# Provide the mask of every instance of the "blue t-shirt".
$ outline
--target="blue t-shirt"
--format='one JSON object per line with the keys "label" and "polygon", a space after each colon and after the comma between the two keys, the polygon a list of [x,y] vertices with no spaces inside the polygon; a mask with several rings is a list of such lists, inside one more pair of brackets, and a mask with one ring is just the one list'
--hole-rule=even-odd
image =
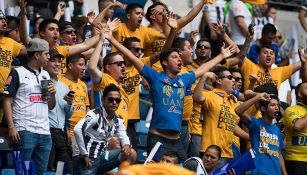
{"label": "blue t-shirt", "polygon": [[[259,64],[259,61],[258,52],[261,46],[256,44],[255,42],[253,45],[252,43],[249,49],[249,51],[246,56],[248,58],[253,62],[256,64]],[[274,43],[272,43],[271,46],[275,53],[275,63],[278,64],[283,61],[282,60],[280,54],[278,45]]]}
{"label": "blue t-shirt", "polygon": [[279,159],[279,151],[285,147],[283,141],[282,136],[278,127],[273,124],[269,124],[265,122],[261,119],[257,119],[250,115],[251,121],[248,125],[250,138],[252,146],[256,153],[256,156],[254,160],[255,165],[256,169],[253,173],[254,174],[280,175],[281,175],[281,169]]}
{"label": "blue t-shirt", "polygon": [[152,95],[153,101],[153,114],[150,126],[151,127],[158,130],[169,130],[180,131],[181,127],[183,106],[184,104],[184,97],[186,94],[187,87],[191,87],[195,80],[195,74],[194,72],[182,74],[177,76],[175,80],[167,75],[167,74],[163,72],[159,73],[152,69],[145,64],[143,69],[140,74],[145,77],[149,81],[150,85],[150,90]]}

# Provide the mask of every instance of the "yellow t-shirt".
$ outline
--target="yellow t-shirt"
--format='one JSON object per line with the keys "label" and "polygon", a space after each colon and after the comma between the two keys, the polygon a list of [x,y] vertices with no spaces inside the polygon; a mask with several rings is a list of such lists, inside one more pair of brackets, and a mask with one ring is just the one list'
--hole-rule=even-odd
{"label": "yellow t-shirt", "polygon": [[144,56],[151,56],[159,52],[161,52],[165,44],[166,40],[164,39],[159,39],[155,40],[149,43],[146,43],[144,46]]}
{"label": "yellow t-shirt", "polygon": [[[121,86],[125,91],[128,96],[129,101],[128,110],[130,115],[129,116],[128,120],[133,119],[140,119],[139,104],[139,93],[140,81],[141,77],[138,71],[134,66],[129,66],[131,67],[126,67],[125,77],[123,80],[122,79]],[[145,57],[140,59],[145,64],[150,65],[150,57]]]}
{"label": "yellow t-shirt", "polygon": [[293,130],[295,120],[302,118],[307,114],[307,107],[302,105],[296,105],[287,108],[283,117],[283,121],[285,125],[286,145],[286,160],[293,161],[300,161],[307,162],[307,127],[304,127],[301,131],[297,131]]}
{"label": "yellow t-shirt", "polygon": [[[254,63],[247,58],[245,58],[241,67],[242,77],[243,75],[244,81],[244,86],[245,90],[249,87],[250,83],[249,79],[249,75],[253,74],[257,75],[257,80],[255,84],[255,87],[259,86],[264,84],[270,82],[268,75],[264,72],[266,71],[258,65]],[[288,65],[288,66],[279,67],[268,70],[272,78],[272,81],[277,87],[279,89],[281,83],[287,79],[292,75],[293,66],[292,65]]]}
{"label": "yellow t-shirt", "polygon": [[60,53],[60,54],[64,56],[63,60],[62,61],[61,70],[60,74],[63,75],[65,74],[67,69],[66,66],[66,59],[69,55],[69,46],[67,45],[63,45],[59,46],[55,46],[54,49]]}
{"label": "yellow t-shirt", "polygon": [[75,92],[74,97],[73,105],[74,111],[72,115],[69,120],[70,126],[70,133],[72,137],[74,134],[74,128],[77,123],[84,117],[85,117],[86,113],[87,113],[86,108],[89,107],[89,101],[87,87],[85,83],[79,79],[77,83],[73,82],[65,77],[66,76],[61,76],[59,77],[59,81],[60,81],[67,85],[69,89],[70,90]]}
{"label": "yellow t-shirt", "polygon": [[202,140],[200,152],[205,152],[208,146],[214,144],[220,146],[222,150],[222,158],[233,158],[232,147],[233,138],[234,134],[234,127],[238,124],[239,118],[235,113],[235,109],[238,105],[237,101],[235,97],[231,95],[227,95],[225,91],[218,89],[213,89],[212,91],[204,92],[206,99],[202,107],[202,113],[204,118],[202,128]]}
{"label": "yellow t-shirt", "polygon": [[[108,74],[104,73],[103,74],[102,80],[99,85],[93,85],[93,88],[92,88],[94,92],[100,92],[104,90],[108,85],[112,84],[116,85],[120,89],[121,97],[122,101],[120,103],[118,108],[116,112],[116,114],[120,115],[124,120],[126,126],[127,126],[127,122],[129,118],[128,111],[128,106],[129,100],[128,96],[123,88],[122,88],[120,83],[116,82],[116,80]],[[92,96],[91,101],[92,99],[92,105],[94,100],[93,96],[94,94],[92,92]],[[132,115],[132,114],[133,113],[129,114]]]}
{"label": "yellow t-shirt", "polygon": [[5,84],[7,80],[9,74],[11,70],[11,64],[13,60],[14,57],[18,56],[22,47],[22,44],[19,43],[10,38],[6,37],[0,37],[0,79],[0,93],[3,93]]}
{"label": "yellow t-shirt", "polygon": [[[160,32],[156,30],[142,25],[134,31],[130,31],[127,27],[125,23],[121,23],[116,31],[113,32],[113,37],[118,41],[121,43],[126,39],[124,38],[134,37],[138,37],[136,38],[140,39],[140,43],[141,47],[144,47],[146,44],[151,43],[156,40],[159,39],[160,35]],[[112,51],[116,51],[115,47],[112,47]]]}
{"label": "yellow t-shirt", "polygon": [[[188,88],[187,87],[187,91],[185,96],[184,97],[184,103],[182,117],[182,121],[188,122],[190,120],[190,116],[192,113],[193,105],[192,88],[192,87]],[[189,71],[186,67],[182,67],[181,72],[178,74],[182,74],[190,72]]]}

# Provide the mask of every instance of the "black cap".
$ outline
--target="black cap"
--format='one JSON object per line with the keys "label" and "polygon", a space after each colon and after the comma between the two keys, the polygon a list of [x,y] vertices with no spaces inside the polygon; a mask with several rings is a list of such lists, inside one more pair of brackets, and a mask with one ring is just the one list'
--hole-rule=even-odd
{"label": "black cap", "polygon": [[50,58],[59,58],[61,59],[66,58],[56,50],[55,49],[51,49],[49,50]]}

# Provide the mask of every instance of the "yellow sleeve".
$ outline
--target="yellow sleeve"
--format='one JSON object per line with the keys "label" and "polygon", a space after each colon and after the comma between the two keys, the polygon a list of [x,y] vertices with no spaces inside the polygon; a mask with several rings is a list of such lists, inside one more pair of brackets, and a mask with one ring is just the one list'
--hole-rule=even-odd
{"label": "yellow sleeve", "polygon": [[94,91],[101,91],[108,85],[112,83],[110,76],[107,74],[103,73],[101,82],[97,85],[94,85]]}
{"label": "yellow sleeve", "polygon": [[69,56],[69,46],[55,46],[57,47],[53,48],[66,58]]}
{"label": "yellow sleeve", "polygon": [[204,109],[205,110],[211,111],[209,110],[212,108],[213,100],[214,96],[213,98],[213,92],[211,91],[203,91],[203,95],[205,96],[205,101],[202,106]]}
{"label": "yellow sleeve", "polygon": [[281,77],[281,81],[280,81],[281,83],[290,78],[292,74],[293,69],[293,65],[289,65],[287,66],[282,67],[279,69],[281,69],[279,73],[279,75],[283,75]]}
{"label": "yellow sleeve", "polygon": [[12,39],[13,43],[12,42],[13,46],[13,57],[14,57],[18,56],[23,45],[13,40]]}
{"label": "yellow sleeve", "polygon": [[296,112],[295,108],[290,107],[286,109],[285,112],[283,119],[283,121],[286,127],[289,128],[293,128],[295,120],[299,118],[298,116],[300,115]]}

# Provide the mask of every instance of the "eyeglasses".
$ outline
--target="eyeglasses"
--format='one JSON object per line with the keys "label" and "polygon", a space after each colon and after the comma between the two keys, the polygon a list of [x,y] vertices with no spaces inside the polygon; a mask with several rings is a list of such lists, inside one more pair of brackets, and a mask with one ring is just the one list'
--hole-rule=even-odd
{"label": "eyeglasses", "polygon": [[220,79],[226,78],[230,80],[234,79],[233,78],[233,76],[232,75],[228,75],[226,76],[221,76]]}
{"label": "eyeglasses", "polygon": [[239,77],[234,77],[232,78],[236,81],[234,82],[239,82],[240,80],[243,81],[243,78]]}
{"label": "eyeglasses", "polygon": [[207,49],[211,49],[211,47],[210,46],[202,45],[197,45],[197,49],[201,49],[202,48]]}
{"label": "eyeglasses", "polygon": [[121,98],[117,98],[109,97],[107,98],[109,103],[113,103],[115,101],[118,105],[121,101]]}
{"label": "eyeglasses", "polygon": [[122,65],[126,66],[126,62],[124,61],[116,61],[112,63],[107,64],[110,65],[115,64],[120,67],[124,66]]}
{"label": "eyeglasses", "polygon": [[136,52],[141,52],[139,51],[143,52],[145,50],[143,48],[135,47],[130,47],[129,50],[134,50]]}

